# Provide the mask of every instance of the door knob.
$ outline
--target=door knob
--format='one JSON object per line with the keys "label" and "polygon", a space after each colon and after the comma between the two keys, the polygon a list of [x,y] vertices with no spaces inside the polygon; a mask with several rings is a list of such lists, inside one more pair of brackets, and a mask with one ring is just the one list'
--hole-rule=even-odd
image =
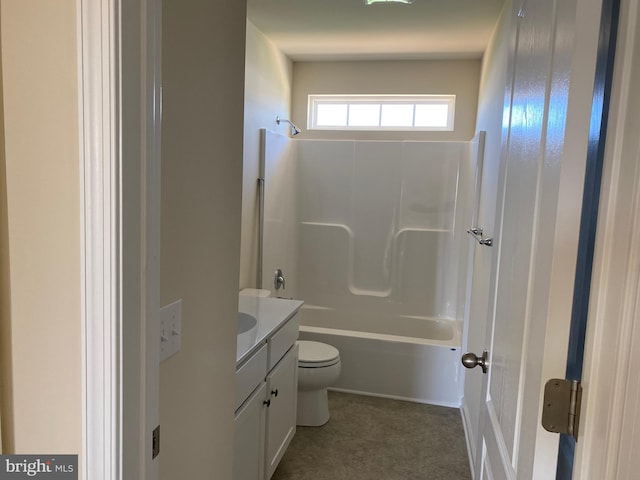
{"label": "door knob", "polygon": [[461,360],[464,367],[471,369],[480,366],[482,369],[483,373],[487,373],[488,363],[488,353],[485,349],[481,357],[479,357],[473,353],[469,352],[464,354]]}

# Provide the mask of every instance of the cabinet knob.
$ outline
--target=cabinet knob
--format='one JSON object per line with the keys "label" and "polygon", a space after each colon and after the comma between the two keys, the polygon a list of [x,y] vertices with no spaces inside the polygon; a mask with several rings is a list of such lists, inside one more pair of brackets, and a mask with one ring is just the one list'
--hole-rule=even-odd
{"label": "cabinet knob", "polygon": [[277,397],[278,395],[278,389],[274,389],[276,390],[272,390],[271,393],[272,396]]}
{"label": "cabinet knob", "polygon": [[263,404],[267,406],[268,407],[270,406],[271,402],[271,400],[269,399],[264,401],[263,400]]}

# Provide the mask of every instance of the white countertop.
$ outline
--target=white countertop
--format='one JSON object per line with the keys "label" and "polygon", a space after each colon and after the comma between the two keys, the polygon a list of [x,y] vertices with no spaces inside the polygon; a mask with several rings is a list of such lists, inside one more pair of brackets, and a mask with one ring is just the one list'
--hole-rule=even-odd
{"label": "white countertop", "polygon": [[270,297],[266,298],[244,295],[239,295],[238,311],[252,315],[257,319],[256,337],[253,343],[248,345],[238,346],[236,360],[238,365],[248,358],[251,354],[259,349],[273,333],[297,312],[303,304],[303,301],[274,298]]}

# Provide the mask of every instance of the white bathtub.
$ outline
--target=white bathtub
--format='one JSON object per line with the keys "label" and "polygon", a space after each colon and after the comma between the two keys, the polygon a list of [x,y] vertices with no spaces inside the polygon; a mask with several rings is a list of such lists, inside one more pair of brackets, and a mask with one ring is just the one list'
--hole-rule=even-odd
{"label": "white bathtub", "polygon": [[378,314],[342,313],[333,309],[304,304],[298,315],[300,319],[300,339],[320,341],[334,346],[341,352],[342,372],[339,381],[333,386],[334,390],[400,399],[451,407],[460,407],[462,394],[461,335],[460,321],[403,315],[392,318]]}

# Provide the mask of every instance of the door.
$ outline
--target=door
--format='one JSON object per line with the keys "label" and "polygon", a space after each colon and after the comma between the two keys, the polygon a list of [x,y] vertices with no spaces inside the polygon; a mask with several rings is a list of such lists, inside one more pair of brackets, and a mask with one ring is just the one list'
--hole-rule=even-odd
{"label": "door", "polygon": [[543,431],[539,424],[541,389],[546,378],[564,376],[575,270],[597,44],[600,1],[525,0],[515,3],[512,18],[513,31],[509,55],[510,95],[506,102],[506,123],[496,214],[493,260],[485,347],[489,352],[487,373],[483,378],[475,478],[504,479],[555,478],[558,440],[557,435]]}
{"label": "door", "polygon": [[236,414],[234,421],[234,451],[233,480],[264,480],[265,431],[265,424],[266,408],[265,401],[267,388],[266,383],[262,382]]}
{"label": "door", "polygon": [[296,432],[297,392],[298,345],[294,345],[267,376],[268,406],[266,416],[266,436],[265,449],[266,453],[265,478],[270,479]]}
{"label": "door", "polygon": [[[550,2],[531,2],[530,7],[515,18],[515,44],[511,57],[514,64],[509,129],[505,162],[502,168],[502,197],[496,212],[498,237],[495,241],[494,265],[492,269],[492,283],[495,289],[495,298],[490,306],[485,348],[490,351],[491,370],[483,382],[481,411],[481,444],[476,452],[485,452],[484,462],[476,462],[487,478],[515,478],[519,445],[519,418],[522,406],[521,375],[527,340],[527,310],[531,288],[532,262],[535,250],[536,214],[541,177],[540,166],[546,108],[546,87],[548,82],[551,51],[552,29]],[[546,16],[546,26],[537,31],[530,25],[536,15]]]}

